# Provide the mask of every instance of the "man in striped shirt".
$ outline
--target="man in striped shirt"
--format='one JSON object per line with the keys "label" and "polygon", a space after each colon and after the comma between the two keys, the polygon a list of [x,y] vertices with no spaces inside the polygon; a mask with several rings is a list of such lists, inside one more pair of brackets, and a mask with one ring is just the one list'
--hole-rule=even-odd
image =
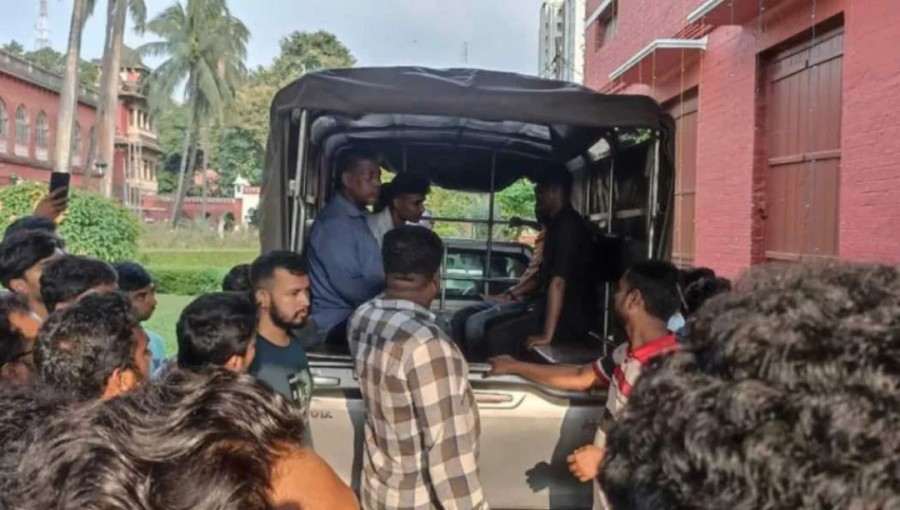
{"label": "man in striped shirt", "polygon": [[492,366],[491,375],[513,374],[541,384],[563,390],[576,391],[588,391],[595,388],[608,388],[606,412],[593,444],[579,448],[568,457],[570,473],[584,483],[596,479],[603,460],[606,430],[620,418],[643,367],[652,358],[678,350],[675,334],[667,329],[667,320],[678,311],[680,304],[677,288],[678,271],[671,263],[659,261],[645,261],[637,264],[628,270],[620,280],[615,297],[615,310],[627,333],[628,341],[619,346],[611,355],[584,366],[544,365],[522,362],[506,356],[490,360]]}
{"label": "man in striped shirt", "polygon": [[386,233],[382,251],[387,285],[385,294],[361,306],[350,318],[348,334],[366,410],[361,501],[363,509],[450,510],[487,509],[477,470],[478,443],[480,432],[478,412],[468,378],[468,366],[459,349],[436,324],[436,316],[428,310],[440,287],[439,270],[443,248],[439,237],[428,229],[411,226],[403,226]]}

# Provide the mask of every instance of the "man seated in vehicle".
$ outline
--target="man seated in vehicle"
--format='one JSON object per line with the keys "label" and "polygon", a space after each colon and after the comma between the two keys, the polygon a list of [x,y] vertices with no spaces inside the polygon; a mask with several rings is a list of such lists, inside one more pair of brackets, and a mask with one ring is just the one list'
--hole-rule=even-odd
{"label": "man seated in vehicle", "polygon": [[124,508],[250,510],[358,510],[357,499],[323,459],[304,446],[305,415],[302,409],[254,378],[218,368],[209,368],[198,371],[176,371],[140,390],[108,402],[77,406],[55,415],[25,453],[19,472],[19,499],[11,506],[20,510]]}
{"label": "man seated in vehicle", "polygon": [[118,276],[114,268],[105,262],[87,257],[72,255],[65,255],[48,263],[40,278],[42,300],[48,312],[52,312],[69,306],[87,294],[115,292],[118,288]]}
{"label": "man seated in vehicle", "polygon": [[418,224],[422,219],[425,210],[424,203],[430,191],[430,180],[422,175],[407,172],[397,174],[391,182],[382,185],[378,201],[374,209],[374,213],[368,217],[368,225],[380,247],[382,246],[384,235],[389,231],[407,224]]}
{"label": "man seated in vehicle", "polygon": [[501,294],[484,296],[483,301],[466,307],[455,313],[452,319],[452,330],[454,338],[467,354],[467,360],[476,355],[477,347],[482,342],[487,322],[496,317],[524,312],[527,307],[527,303],[539,289],[540,279],[540,266],[543,260],[543,249],[546,230],[540,212],[536,206],[535,210],[537,221],[531,222],[518,218],[511,218],[510,223],[511,227],[526,226],[539,231],[537,235],[529,264],[515,285]]}
{"label": "man seated in vehicle", "polygon": [[490,375],[512,374],[550,387],[566,391],[588,391],[594,388],[609,387],[605,417],[593,444],[578,449],[569,458],[570,472],[582,482],[595,480],[604,455],[605,434],[622,415],[631,391],[643,368],[651,359],[678,350],[675,334],[667,329],[668,319],[679,309],[680,301],[677,289],[678,271],[671,263],[660,261],[646,261],[634,265],[621,278],[614,299],[616,315],[623,325],[628,339],[608,357],[604,357],[591,364],[581,366],[545,365],[523,362],[508,356],[492,358]]}
{"label": "man seated in vehicle", "polygon": [[384,276],[380,247],[368,226],[366,207],[374,205],[379,196],[381,168],[375,156],[360,151],[347,151],[339,159],[339,189],[327,206],[317,215],[309,236],[309,273],[312,295],[312,327],[316,329],[318,340],[346,347],[346,321],[356,308],[379,294],[384,289]]}
{"label": "man seated in vehicle", "polygon": [[40,323],[30,312],[25,299],[21,296],[10,293],[0,296],[0,386],[7,385],[26,386],[31,384],[34,374],[33,349]]}
{"label": "man seated in vehicle", "polygon": [[137,322],[131,315],[131,304],[125,295],[116,292],[105,294],[94,294],[86,296],[69,306],[52,313],[40,330],[34,352],[34,359],[39,380],[43,383],[80,401],[99,399],[111,399],[136,388],[149,379],[150,355],[147,344],[147,340]]}
{"label": "man seated in vehicle", "polygon": [[[524,318],[530,335],[523,339],[527,350],[542,345],[565,343],[579,344],[585,341],[589,327],[593,293],[593,282],[588,279],[591,248],[591,239],[585,222],[572,206],[571,197],[573,182],[572,174],[563,168],[543,170],[535,179],[536,205],[547,224],[539,276],[539,289],[527,304],[534,312]],[[499,317],[492,321],[491,328],[504,327],[507,317]],[[514,353],[520,352],[519,344],[512,347]],[[521,320],[516,315],[508,319]]]}
{"label": "man seated in vehicle", "polygon": [[29,310],[40,320],[46,319],[48,312],[41,296],[41,275],[47,264],[63,255],[63,244],[60,238],[53,233],[42,230],[22,230],[9,235],[0,244],[0,281],[6,289],[27,299]]}
{"label": "man seated in vehicle", "polygon": [[462,353],[437,324],[436,317],[429,309],[439,290],[443,243],[434,232],[420,227],[404,226],[387,233],[383,248],[387,288],[384,295],[361,306],[351,317],[348,334],[366,410],[362,487],[362,505],[365,510],[445,508],[476,509],[487,508],[478,474],[477,461],[480,427],[477,407],[468,379],[468,365]]}
{"label": "man seated in vehicle", "polygon": [[294,330],[300,328],[306,323],[310,308],[310,280],[305,259],[299,254],[288,251],[275,251],[261,256],[252,263],[250,273],[258,311],[257,331],[254,357],[250,366],[250,373],[265,381],[285,397],[298,400],[301,404],[306,405],[311,395],[311,376],[305,347],[295,335]]}
{"label": "man seated in vehicle", "polygon": [[183,310],[176,327],[178,350],[177,358],[179,367],[183,369],[194,369],[206,366],[219,366],[235,372],[244,373],[248,371],[255,356],[255,350],[257,322],[257,307],[248,293],[226,292],[217,292],[203,295],[194,300]]}
{"label": "man seated in vehicle", "polygon": [[252,292],[252,286],[250,282],[250,264],[239,264],[232,267],[223,279],[222,286],[222,291],[229,292]]}

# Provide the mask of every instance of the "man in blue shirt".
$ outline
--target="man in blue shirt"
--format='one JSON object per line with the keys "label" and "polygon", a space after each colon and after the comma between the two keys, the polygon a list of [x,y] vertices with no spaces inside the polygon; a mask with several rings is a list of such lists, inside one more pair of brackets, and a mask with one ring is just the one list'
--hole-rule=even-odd
{"label": "man in blue shirt", "polygon": [[339,162],[339,190],[316,218],[309,237],[309,261],[312,297],[312,320],[319,341],[326,341],[332,345],[346,346],[346,321],[356,308],[375,297],[383,290],[385,281],[381,252],[378,243],[368,227],[366,207],[374,204],[378,199],[380,188],[380,167],[376,157],[362,152],[350,151],[343,154]]}

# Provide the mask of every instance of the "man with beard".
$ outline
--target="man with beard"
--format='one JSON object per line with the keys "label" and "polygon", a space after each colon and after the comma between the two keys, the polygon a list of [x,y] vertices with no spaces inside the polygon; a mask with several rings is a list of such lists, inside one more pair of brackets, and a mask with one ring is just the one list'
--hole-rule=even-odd
{"label": "man with beard", "polygon": [[309,314],[310,302],[310,282],[306,262],[301,255],[288,251],[275,251],[261,256],[254,261],[250,270],[251,283],[255,293],[259,315],[257,328],[256,353],[249,372],[271,385],[276,391],[305,406],[310,396],[311,379],[305,348],[292,331],[304,325]]}
{"label": "man with beard", "polygon": [[[614,298],[616,315],[623,325],[629,339],[608,356],[604,356],[591,364],[581,366],[567,365],[544,365],[522,362],[507,356],[492,358],[490,375],[512,374],[549,387],[565,391],[584,391],[604,387],[609,388],[604,418],[597,432],[594,444],[579,448],[568,458],[570,473],[583,483],[596,479],[604,456],[606,432],[621,418],[632,389],[645,365],[653,358],[676,351],[678,346],[675,334],[667,329],[667,322],[679,308],[680,304],[677,288],[679,272],[671,263],[660,261],[645,261],[632,266],[621,278]],[[594,508],[605,508],[600,502],[604,499],[598,492]]]}

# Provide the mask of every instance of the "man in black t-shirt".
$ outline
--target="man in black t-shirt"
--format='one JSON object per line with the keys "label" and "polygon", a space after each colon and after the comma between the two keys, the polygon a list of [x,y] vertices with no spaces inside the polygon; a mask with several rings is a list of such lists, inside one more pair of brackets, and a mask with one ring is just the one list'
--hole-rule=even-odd
{"label": "man in black t-shirt", "polygon": [[530,349],[537,346],[563,342],[581,342],[588,331],[588,316],[591,303],[590,295],[589,258],[591,251],[590,236],[584,221],[571,205],[573,178],[571,173],[564,169],[553,169],[542,172],[535,180],[535,191],[537,206],[543,216],[549,219],[544,244],[543,259],[540,269],[540,293],[535,305],[535,313],[539,314],[541,329],[526,340],[526,347]]}
{"label": "man in black t-shirt", "polygon": [[523,346],[529,350],[541,345],[584,342],[589,329],[591,309],[595,301],[593,294],[594,279],[590,270],[590,257],[593,252],[593,245],[586,223],[571,205],[572,175],[566,169],[549,169],[535,177],[535,191],[537,208],[546,225],[543,250],[536,293],[525,302],[528,314],[512,313],[491,319],[488,324],[487,343],[490,356],[505,354],[521,355]]}
{"label": "man in black t-shirt", "polygon": [[257,328],[256,354],[249,372],[271,385],[276,391],[306,407],[310,399],[312,381],[305,348],[292,332],[305,324],[310,311],[310,280],[305,259],[299,254],[288,251],[276,251],[261,256],[251,265],[250,277],[259,309],[259,318]]}

